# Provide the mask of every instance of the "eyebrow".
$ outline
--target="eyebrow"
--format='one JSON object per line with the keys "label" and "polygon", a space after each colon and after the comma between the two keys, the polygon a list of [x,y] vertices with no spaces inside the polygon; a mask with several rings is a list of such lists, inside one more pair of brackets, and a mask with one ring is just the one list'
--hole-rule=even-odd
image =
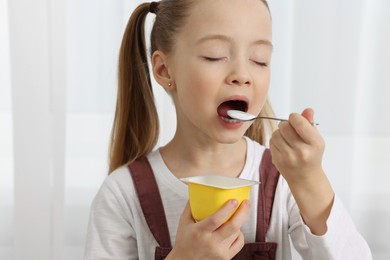
{"label": "eyebrow", "polygon": [[[199,44],[209,40],[220,40],[228,42],[233,42],[233,38],[225,35],[215,34],[211,35],[208,35],[199,39],[197,42],[197,44]],[[272,43],[268,40],[264,39],[261,39],[256,41],[255,40],[254,44],[262,45],[266,45],[272,48],[273,50],[273,46]]]}

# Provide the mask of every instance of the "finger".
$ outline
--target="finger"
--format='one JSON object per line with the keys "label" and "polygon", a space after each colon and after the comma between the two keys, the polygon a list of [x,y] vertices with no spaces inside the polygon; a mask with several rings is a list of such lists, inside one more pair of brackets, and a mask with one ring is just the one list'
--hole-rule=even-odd
{"label": "finger", "polygon": [[282,154],[290,152],[292,150],[291,148],[282,135],[280,129],[274,132],[270,141],[270,146],[274,145],[276,149]]}
{"label": "finger", "polygon": [[314,121],[314,110],[311,108],[306,108],[302,113],[301,115],[305,118],[312,124]]}
{"label": "finger", "polygon": [[308,144],[312,144],[318,137],[318,133],[317,130],[306,118],[299,114],[295,113],[294,113],[290,115],[289,119],[290,125],[294,128],[296,132],[304,142]]}
{"label": "finger", "polygon": [[281,135],[283,139],[290,148],[295,148],[301,141],[302,143],[302,138],[301,138],[293,127],[289,122],[281,122],[279,125],[280,135]]}
{"label": "finger", "polygon": [[180,223],[184,225],[192,224],[196,222],[195,221],[192,215],[189,201],[187,201],[186,205],[180,218]]}
{"label": "finger", "polygon": [[271,154],[275,153],[279,153],[281,152],[280,149],[277,144],[277,137],[278,139],[277,135],[281,133],[278,133],[278,130],[274,132],[271,137],[269,141],[270,148]]}
{"label": "finger", "polygon": [[272,162],[275,166],[278,165],[278,161],[277,158],[279,158],[281,154],[281,153],[278,149],[273,142],[270,141],[270,150],[272,161]]}
{"label": "finger", "polygon": [[[223,240],[234,235],[235,235],[233,239],[235,239],[237,232],[239,232],[241,227],[247,218],[250,210],[250,203],[248,200],[244,200],[240,205],[239,207],[232,217],[216,231],[217,235],[221,237],[221,240]],[[228,242],[231,243],[235,240],[232,240]]]}
{"label": "finger", "polygon": [[272,155],[273,162],[274,164],[276,163],[275,159],[280,157],[282,155],[283,151],[279,146],[280,146],[279,141],[280,143],[279,138],[281,137],[276,137],[276,133],[274,133],[271,138],[269,142],[271,155]]}
{"label": "finger", "polygon": [[227,202],[216,212],[212,215],[199,222],[201,228],[212,232],[218,229],[221,225],[225,223],[227,219],[231,216],[238,206],[238,202],[236,199],[232,199]]}
{"label": "finger", "polygon": [[239,232],[239,234],[231,245],[230,250],[229,250],[231,254],[230,253],[230,258],[232,258],[243,248],[245,241],[244,236],[242,232]]}

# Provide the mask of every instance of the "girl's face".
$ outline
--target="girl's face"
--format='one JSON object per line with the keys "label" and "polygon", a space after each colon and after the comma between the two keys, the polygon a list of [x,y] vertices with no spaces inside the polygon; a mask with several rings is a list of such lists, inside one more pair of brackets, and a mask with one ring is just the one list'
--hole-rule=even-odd
{"label": "girl's face", "polygon": [[266,101],[270,78],[270,63],[272,48],[271,18],[268,9],[260,0],[197,0],[192,6],[185,24],[177,35],[173,51],[168,57],[169,70],[175,87],[172,93],[177,112],[178,131],[204,140],[208,142],[212,141],[220,143],[233,143],[239,141],[251,124],[229,120],[227,116],[227,109],[238,109],[258,115]]}

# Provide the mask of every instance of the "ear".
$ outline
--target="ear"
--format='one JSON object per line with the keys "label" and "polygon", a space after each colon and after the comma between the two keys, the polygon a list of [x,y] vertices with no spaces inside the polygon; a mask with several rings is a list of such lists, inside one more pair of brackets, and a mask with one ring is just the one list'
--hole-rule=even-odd
{"label": "ear", "polygon": [[155,79],[165,90],[170,91],[172,90],[175,85],[173,81],[173,77],[172,77],[170,69],[169,69],[167,57],[162,51],[158,50],[153,53],[151,61],[152,63],[153,72]]}

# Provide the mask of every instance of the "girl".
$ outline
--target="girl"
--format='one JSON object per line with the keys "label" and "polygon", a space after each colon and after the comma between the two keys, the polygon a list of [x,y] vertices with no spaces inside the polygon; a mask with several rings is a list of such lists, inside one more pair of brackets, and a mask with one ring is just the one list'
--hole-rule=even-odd
{"label": "girl", "polygon": [[[273,115],[267,100],[270,77],[270,64],[272,49],[271,16],[265,0],[163,0],[156,3],[143,3],[135,10],[128,23],[121,47],[119,63],[119,86],[116,113],[112,135],[110,163],[110,174],[103,184],[92,205],[87,240],[85,259],[291,259],[290,237],[294,246],[304,259],[371,259],[371,253],[364,239],[360,236],[327,179],[321,165],[325,142],[313,124],[313,110],[307,109],[301,114],[291,114],[288,121],[280,123],[270,140],[270,150],[264,148],[266,133],[273,128],[260,121],[242,123],[227,116],[228,109],[238,109],[254,114]],[[178,178],[200,175],[214,173],[262,181],[258,188],[252,188],[250,200],[239,204],[234,199],[228,202],[216,213],[199,222],[193,220],[188,202],[187,187]],[[154,103],[144,35],[144,22],[148,13],[154,13],[156,17],[151,35],[152,72],[156,80],[171,96],[176,107],[177,127],[174,137],[168,144],[153,151],[159,133],[157,113]],[[235,210],[233,217],[224,224],[225,219]]]}

